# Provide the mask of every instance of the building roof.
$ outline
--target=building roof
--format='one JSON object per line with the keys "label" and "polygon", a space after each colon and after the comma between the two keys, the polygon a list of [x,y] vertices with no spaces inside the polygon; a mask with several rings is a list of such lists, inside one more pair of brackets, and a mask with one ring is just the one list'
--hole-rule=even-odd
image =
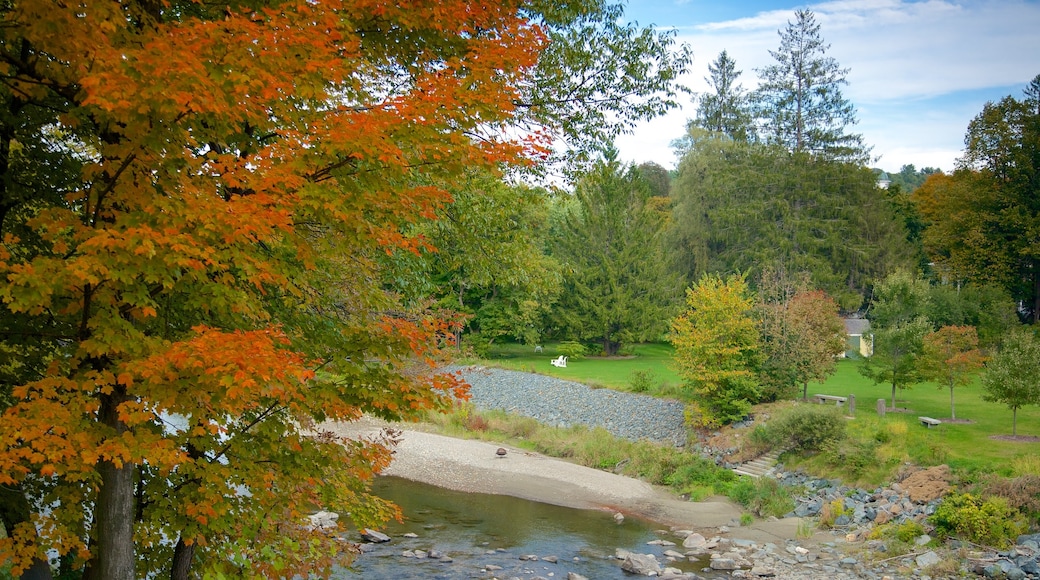
{"label": "building roof", "polygon": [[847,335],[862,335],[870,333],[870,325],[869,320],[862,318],[847,318],[843,319]]}

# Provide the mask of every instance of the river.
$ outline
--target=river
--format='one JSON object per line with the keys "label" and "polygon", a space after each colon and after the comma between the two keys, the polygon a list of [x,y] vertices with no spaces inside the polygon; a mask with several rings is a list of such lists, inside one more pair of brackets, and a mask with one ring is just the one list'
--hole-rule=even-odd
{"label": "river", "polygon": [[[662,563],[665,547],[646,544],[657,539],[680,541],[670,534],[660,534],[661,525],[629,516],[618,525],[610,512],[566,508],[504,496],[458,492],[394,477],[381,477],[374,486],[376,493],[400,505],[404,514],[403,523],[393,522],[383,531],[393,539],[390,543],[368,545],[369,551],[360,556],[352,570],[341,570],[333,577],[338,579],[393,580],[413,578],[447,579],[460,578],[566,578],[570,571],[594,579],[632,578],[620,569],[620,561],[614,558],[615,550],[621,548],[640,553],[654,553]],[[403,557],[405,550],[437,551],[451,558],[451,562]],[[684,561],[667,565],[693,572],[699,572],[707,563]],[[536,560],[520,559],[526,555],[538,556]],[[682,553],[682,546],[671,547]]]}

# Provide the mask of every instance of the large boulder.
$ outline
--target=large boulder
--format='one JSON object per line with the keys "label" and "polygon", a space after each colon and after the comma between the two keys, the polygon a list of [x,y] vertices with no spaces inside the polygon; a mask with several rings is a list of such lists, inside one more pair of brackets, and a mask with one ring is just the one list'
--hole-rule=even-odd
{"label": "large boulder", "polygon": [[621,564],[621,569],[627,573],[643,576],[659,575],[662,570],[661,566],[653,555],[643,554],[629,553]]}

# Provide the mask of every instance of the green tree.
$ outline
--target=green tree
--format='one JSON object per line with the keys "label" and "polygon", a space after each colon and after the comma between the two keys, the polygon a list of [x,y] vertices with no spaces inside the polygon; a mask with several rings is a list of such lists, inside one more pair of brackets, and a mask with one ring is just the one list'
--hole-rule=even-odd
{"label": "green tree", "polygon": [[935,173],[942,173],[941,169],[933,167],[925,167],[918,170],[914,164],[904,164],[898,173],[889,173],[891,181],[891,185],[898,185],[902,190],[908,194],[912,194],[915,190],[923,184],[927,177]]}
{"label": "green tree", "polygon": [[538,343],[543,332],[543,322],[560,293],[561,273],[559,263],[544,252],[550,199],[546,190],[522,185],[510,185],[490,172],[470,170],[448,187],[453,201],[439,209],[434,220],[421,221],[409,234],[427,242],[415,252],[396,253],[389,257],[386,276],[393,287],[415,306],[434,300],[436,307],[468,316],[467,328],[487,344],[504,337],[530,344]]}
{"label": "green tree", "polygon": [[956,419],[954,400],[954,388],[969,384],[976,373],[982,369],[986,358],[978,348],[979,341],[975,328],[970,326],[945,326],[924,336],[922,354],[920,360],[922,377],[927,380],[934,380],[939,384],[939,388],[949,388],[951,407],[951,419]]}
{"label": "green tree", "polygon": [[820,37],[820,27],[810,10],[797,10],[793,22],[789,21],[786,29],[778,32],[781,39],[780,48],[770,52],[776,63],[757,70],[761,81],[753,96],[762,126],[760,131],[768,142],[779,144],[791,151],[806,152],[832,159],[865,163],[869,153],[861,135],[846,132],[848,127],[857,123],[855,108],[842,94],[841,87],[846,84],[847,69],[842,69],[834,58],[825,55],[830,46]]}
{"label": "green tree", "polygon": [[649,185],[652,196],[666,198],[670,196],[671,182],[672,178],[670,172],[662,166],[653,162],[645,162],[638,165],[637,169],[641,176]]}
{"label": "green tree", "polygon": [[958,171],[951,177],[942,178],[933,175],[919,192],[920,208],[927,225],[924,235],[925,245],[934,261],[948,269],[952,279],[994,282],[1007,289],[1014,299],[1022,301],[1030,318],[1035,322],[1040,321],[1040,205],[1037,201],[1040,197],[1040,74],[1026,88],[1023,99],[1007,96],[996,103],[989,102],[969,124],[965,138],[965,153],[958,163]]}
{"label": "green tree", "polygon": [[989,363],[981,381],[984,391],[983,400],[1003,403],[1013,412],[1012,435],[1017,436],[1017,409],[1027,405],[1040,404],[1040,342],[1037,338],[1035,332],[1027,328],[1019,328],[1007,335],[1000,349]]}
{"label": "green tree", "polygon": [[754,130],[749,95],[738,82],[742,71],[736,69],[735,62],[724,49],[713,63],[709,63],[709,76],[705,78],[712,91],[699,94],[695,100],[697,107],[697,113],[694,124],[708,131],[723,134],[735,140],[746,141],[753,139]]}
{"label": "green tree", "polygon": [[541,52],[534,73],[515,102],[522,126],[533,130],[548,131],[563,147],[546,142],[546,153],[555,160],[566,159],[563,170],[580,174],[602,149],[609,146],[636,121],[650,119],[662,112],[679,106],[678,98],[689,91],[677,81],[693,61],[690,46],[675,43],[675,34],[625,21],[623,4],[599,0],[580,0],[572,2],[547,2],[539,0],[524,7],[540,22],[547,37],[545,49]]}
{"label": "green tree", "polygon": [[930,297],[928,283],[906,271],[898,271],[891,274],[876,285],[868,315],[874,335],[874,346],[873,355],[865,359],[859,370],[865,376],[877,384],[887,383],[891,385],[892,409],[896,409],[896,392],[898,388],[906,389],[922,380],[918,360],[922,353],[924,336],[932,330],[931,324],[926,317]]}
{"label": "green tree", "polygon": [[651,198],[649,186],[634,167],[619,163],[616,150],[610,150],[578,183],[570,210],[564,216],[558,239],[554,240],[553,255],[559,259],[564,269],[564,284],[558,307],[560,323],[572,335],[582,340],[598,342],[606,355],[615,355],[624,343],[651,339],[663,333],[677,283],[664,266],[660,236],[663,225],[663,216],[646,202]]}
{"label": "green tree", "polygon": [[873,173],[865,168],[790,152],[778,147],[702,136],[697,138],[680,163],[673,189],[673,214],[667,239],[674,264],[690,280],[696,280],[702,273],[718,271],[746,271],[753,281],[767,267],[810,273],[812,287],[823,290],[847,310],[859,310],[873,280],[882,278],[895,268],[912,266],[914,255],[902,222],[889,201],[878,193]]}
{"label": "green tree", "polygon": [[692,398],[688,415],[695,424],[710,427],[742,419],[760,399],[760,387],[757,377],[761,357],[759,333],[754,313],[755,300],[743,276],[730,276],[724,279],[717,275],[707,274],[686,291],[685,310],[672,321],[670,340],[675,349],[674,360],[677,370]]}

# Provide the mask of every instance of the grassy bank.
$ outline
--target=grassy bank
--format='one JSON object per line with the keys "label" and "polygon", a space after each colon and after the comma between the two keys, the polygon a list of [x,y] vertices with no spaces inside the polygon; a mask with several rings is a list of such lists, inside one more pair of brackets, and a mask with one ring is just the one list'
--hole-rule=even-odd
{"label": "grassy bank", "polygon": [[[812,472],[831,475],[868,485],[888,480],[906,462],[922,465],[947,463],[963,478],[969,480],[992,473],[1009,477],[1030,474],[1040,475],[1040,443],[998,439],[1011,433],[1012,412],[1001,404],[983,401],[980,381],[955,389],[956,417],[965,422],[947,423],[927,429],[918,420],[919,415],[942,419],[950,417],[950,391],[927,382],[897,393],[898,412],[888,412],[883,419],[876,412],[876,400],[890,397],[890,386],[875,385],[858,372],[859,360],[841,360],[836,372],[823,383],[809,385],[809,395],[817,393],[856,398],[856,409],[849,424],[849,438],[842,446],[808,458],[787,458]],[[513,345],[497,346],[482,364],[538,373],[624,391],[640,390],[659,396],[681,395],[681,381],[671,366],[672,349],[666,344],[636,345],[627,357],[610,359],[591,357],[569,360],[567,368],[556,368],[548,362],[559,354],[556,345],[547,344],[539,354],[531,346]],[[1018,410],[1017,435],[1040,437],[1040,407],[1032,406]],[[639,374],[651,380],[638,380]]]}

